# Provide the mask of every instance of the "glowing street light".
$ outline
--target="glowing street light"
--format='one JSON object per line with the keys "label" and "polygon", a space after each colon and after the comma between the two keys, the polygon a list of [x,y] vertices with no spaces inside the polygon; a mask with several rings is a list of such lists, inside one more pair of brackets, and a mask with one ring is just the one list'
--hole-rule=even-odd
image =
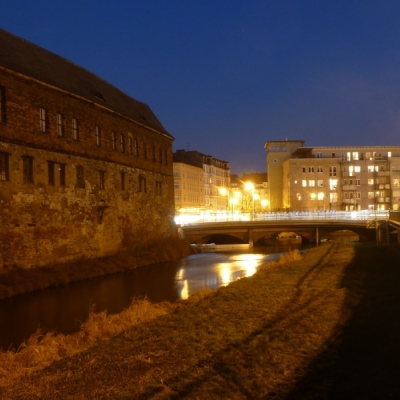
{"label": "glowing street light", "polygon": [[252,191],[252,220],[254,220],[255,208],[255,204],[254,191],[255,187],[253,183],[251,182],[246,182],[244,186],[246,191],[247,190]]}

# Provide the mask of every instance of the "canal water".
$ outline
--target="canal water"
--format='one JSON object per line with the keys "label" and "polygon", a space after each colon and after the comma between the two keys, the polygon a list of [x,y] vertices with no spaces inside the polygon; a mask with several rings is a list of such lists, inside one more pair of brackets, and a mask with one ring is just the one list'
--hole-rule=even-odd
{"label": "canal water", "polygon": [[129,271],[71,283],[67,285],[16,296],[0,301],[0,348],[4,350],[16,349],[40,327],[45,331],[54,331],[66,334],[78,331],[81,323],[87,320],[91,308],[95,307],[96,312],[107,310],[109,314],[118,313],[130,305],[133,298],[146,297],[152,302],[173,301],[187,298],[195,292],[206,288],[214,290],[240,278],[253,275],[261,264],[274,260],[294,246],[289,244],[256,248],[251,252],[219,253],[204,253],[191,255],[176,261],[146,266]]}

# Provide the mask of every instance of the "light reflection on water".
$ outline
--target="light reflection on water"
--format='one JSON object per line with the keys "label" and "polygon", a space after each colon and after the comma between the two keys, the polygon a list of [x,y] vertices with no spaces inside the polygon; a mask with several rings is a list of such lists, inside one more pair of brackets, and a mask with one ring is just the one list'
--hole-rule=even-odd
{"label": "light reflection on water", "polygon": [[[200,290],[206,288],[214,290],[221,286],[225,286],[237,279],[253,275],[256,271],[258,266],[268,261],[278,258],[281,253],[269,254],[234,253],[202,253],[189,256],[174,262],[151,265],[122,273],[105,276],[72,283],[64,286],[55,287],[6,299],[0,301],[0,349],[17,348],[23,341],[28,338],[40,327],[45,331],[55,331],[68,334],[79,330],[80,322],[84,322],[88,317],[90,308],[95,305],[95,312],[106,310],[111,314],[119,313],[130,304],[133,298],[146,297],[152,302],[171,301],[186,299],[191,295]],[[283,252],[288,250],[280,247],[279,251]]]}
{"label": "light reflection on water", "polygon": [[175,279],[177,290],[177,298],[186,299],[198,291],[206,288],[216,290],[218,287],[225,286],[235,280],[253,275],[256,271],[258,266],[266,262],[277,258],[281,254],[275,254],[271,255],[246,253],[242,254],[210,253],[204,253],[190,256],[190,263],[179,267],[176,274]]}

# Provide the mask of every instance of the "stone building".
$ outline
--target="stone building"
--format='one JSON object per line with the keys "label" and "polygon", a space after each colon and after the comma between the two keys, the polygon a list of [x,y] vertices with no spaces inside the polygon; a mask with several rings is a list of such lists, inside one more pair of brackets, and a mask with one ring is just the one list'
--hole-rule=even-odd
{"label": "stone building", "polygon": [[267,154],[268,184],[271,210],[288,209],[299,211],[360,210],[400,210],[400,146],[303,147],[304,141],[285,141],[270,141],[265,144]]}
{"label": "stone building", "polygon": [[174,206],[172,167],[172,136],[168,133],[148,106],[130,97],[95,75],[65,59],[0,29],[0,266],[17,266],[29,267],[71,260],[82,257],[97,257],[114,253],[122,248],[157,237],[167,236],[175,231],[173,220]]}

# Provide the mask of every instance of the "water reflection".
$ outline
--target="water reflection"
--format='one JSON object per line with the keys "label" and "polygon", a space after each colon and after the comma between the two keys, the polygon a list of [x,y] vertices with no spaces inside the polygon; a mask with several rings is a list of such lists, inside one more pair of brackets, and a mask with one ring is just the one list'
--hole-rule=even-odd
{"label": "water reflection", "polygon": [[151,302],[172,301],[180,299],[186,299],[197,291],[207,288],[214,290],[221,286],[225,286],[237,279],[253,275],[256,271],[258,266],[267,261],[278,258],[280,254],[220,253],[204,253],[190,256],[175,262],[158,264],[137,269],[123,273],[90,279],[55,288],[51,288],[29,294],[17,296],[0,301],[0,349],[17,348],[23,341],[28,338],[40,327],[47,331],[53,330],[62,333],[71,333],[78,330],[81,322],[85,321],[88,317],[90,309],[94,304],[97,312],[105,310],[112,314],[117,313],[128,307],[134,297],[147,297]]}

